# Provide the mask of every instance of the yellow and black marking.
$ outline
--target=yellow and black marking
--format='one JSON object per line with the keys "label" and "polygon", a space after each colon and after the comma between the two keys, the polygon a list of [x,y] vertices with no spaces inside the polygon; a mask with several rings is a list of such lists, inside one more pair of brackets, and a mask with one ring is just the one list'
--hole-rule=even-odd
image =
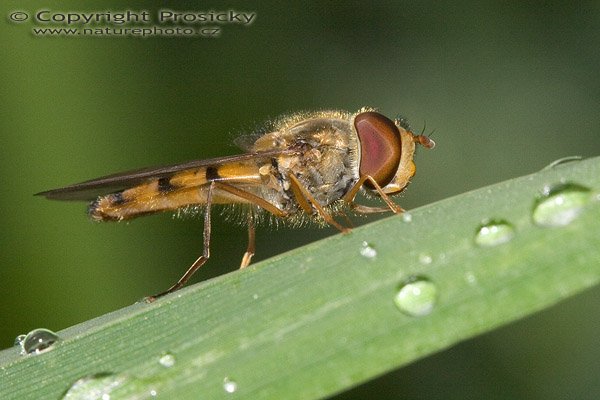
{"label": "yellow and black marking", "polygon": [[[145,183],[124,190],[99,197],[88,206],[88,214],[94,221],[115,221],[131,219],[139,216],[166,211],[173,211],[188,206],[206,204],[210,183],[220,181],[253,186],[261,183],[258,167],[255,162],[236,162],[232,163],[226,163],[219,166],[211,166],[178,172],[172,176],[149,180]],[[212,200],[213,204],[236,203],[248,203],[246,199],[233,194],[217,190],[213,195]]]}
{"label": "yellow and black marking", "polygon": [[207,167],[206,172],[206,180],[209,181],[216,181],[220,179],[221,177],[219,174],[218,169],[217,167],[211,166],[212,167]]}
{"label": "yellow and black marking", "polygon": [[170,179],[171,178],[165,177],[158,179],[158,191],[161,193],[167,193],[177,189],[176,185],[171,184]]}

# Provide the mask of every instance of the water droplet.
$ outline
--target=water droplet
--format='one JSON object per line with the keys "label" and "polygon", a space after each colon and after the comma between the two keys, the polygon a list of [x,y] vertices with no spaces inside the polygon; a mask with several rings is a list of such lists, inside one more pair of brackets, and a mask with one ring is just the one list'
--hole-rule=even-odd
{"label": "water droplet", "polygon": [[575,161],[579,161],[583,159],[583,156],[568,156],[556,160],[551,163],[542,169],[543,170],[548,170],[562,164],[571,162]]}
{"label": "water droplet", "polygon": [[475,284],[477,281],[477,277],[471,272],[467,272],[465,275],[465,280],[470,284]]}
{"label": "water droplet", "polygon": [[430,314],[434,307],[437,299],[437,289],[434,283],[423,277],[412,277],[404,282],[399,288],[394,298],[395,305],[404,313],[410,316],[424,316]]}
{"label": "water droplet", "polygon": [[14,346],[19,346],[24,354],[23,346],[24,338],[25,340],[26,336],[25,334],[20,334],[15,338],[14,345]]}
{"label": "water droplet", "polygon": [[238,387],[237,383],[233,380],[229,379],[231,378],[226,377],[223,381],[223,389],[228,393],[234,393],[237,391]]}
{"label": "water droplet", "polygon": [[508,242],[513,238],[515,233],[512,225],[504,220],[489,220],[483,222],[478,229],[475,238],[475,243],[480,246],[486,247],[490,247],[502,244]]}
{"label": "water droplet", "polygon": [[160,357],[159,362],[161,365],[167,368],[174,366],[176,361],[174,355],[173,355],[169,353],[166,353]]}
{"label": "water droplet", "polygon": [[419,257],[419,262],[422,264],[427,265],[431,264],[433,260],[432,257],[428,254],[420,254]]}
{"label": "water droplet", "polygon": [[71,386],[63,396],[63,400],[79,399],[94,400],[107,400],[119,393],[119,389],[126,383],[128,379],[127,375],[123,374],[118,375],[107,373],[102,373],[85,377],[78,380]]}
{"label": "water droplet", "polygon": [[26,335],[19,335],[14,343],[22,346],[22,354],[38,354],[50,348],[60,338],[55,333],[47,329],[40,328],[31,331]]}
{"label": "water droplet", "polygon": [[363,241],[361,246],[360,253],[363,257],[370,259],[374,259],[377,255],[377,252],[374,247],[367,242]]}
{"label": "water droplet", "polygon": [[158,390],[144,381],[124,374],[100,373],[81,378],[75,382],[71,386],[63,396],[62,400],[82,400],[80,399],[91,400],[132,399],[140,399],[158,396]]}
{"label": "water droplet", "polygon": [[404,212],[402,215],[402,220],[407,223],[413,222],[412,221],[412,214],[411,214],[408,212]]}
{"label": "water droplet", "polygon": [[532,217],[535,224],[542,227],[555,227],[566,226],[578,217],[584,209],[591,197],[591,193],[589,189],[580,185],[569,183],[562,183],[558,185],[545,187],[542,194],[536,201],[534,205]]}

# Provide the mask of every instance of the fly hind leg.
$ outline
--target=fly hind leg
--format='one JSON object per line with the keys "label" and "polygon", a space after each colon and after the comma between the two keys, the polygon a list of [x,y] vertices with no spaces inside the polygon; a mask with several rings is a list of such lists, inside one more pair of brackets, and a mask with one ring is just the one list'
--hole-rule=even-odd
{"label": "fly hind leg", "polygon": [[248,215],[248,243],[246,251],[243,256],[240,266],[240,269],[246,268],[251,262],[251,259],[255,253],[255,231],[254,216],[251,209]]}
{"label": "fly hind leg", "polygon": [[206,204],[204,212],[203,246],[203,251],[201,256],[196,259],[196,260],[178,281],[165,291],[147,298],[147,302],[153,302],[158,298],[182,288],[197,270],[208,261],[210,254],[211,219],[211,208],[213,191],[215,186],[214,182],[210,184],[207,194]]}
{"label": "fly hind leg", "polygon": [[[211,216],[211,207],[215,190],[231,194],[241,199],[245,202],[254,204],[262,208],[278,217],[287,217],[288,213],[279,209],[268,201],[256,195],[223,182],[212,181],[208,189],[206,200],[204,219],[203,244],[203,253],[188,269],[182,277],[173,285],[165,291],[153,296],[146,298],[147,302],[152,302],[160,297],[173,292],[184,286],[195,272],[208,261],[210,254]],[[242,259],[241,266],[243,268],[249,265],[255,249],[255,232],[253,217],[251,213],[252,220],[249,226],[249,241],[247,249]]]}

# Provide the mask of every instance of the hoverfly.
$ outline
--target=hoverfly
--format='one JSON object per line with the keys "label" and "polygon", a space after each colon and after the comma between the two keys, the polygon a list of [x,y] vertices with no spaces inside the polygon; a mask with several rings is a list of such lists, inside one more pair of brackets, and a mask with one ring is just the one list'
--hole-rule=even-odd
{"label": "hoverfly", "polygon": [[[397,213],[404,211],[388,197],[403,192],[416,170],[413,160],[416,144],[432,149],[435,143],[427,136],[414,134],[403,119],[391,120],[373,109],[364,108],[355,113],[340,111],[324,111],[293,114],[274,121],[269,129],[253,138],[245,154],[205,160],[198,160],[176,165],[136,170],[107,176],[61,188],[38,193],[50,200],[89,200],[88,215],[94,221],[120,221],[165,211],[177,211],[204,208],[203,252],[178,281],[165,291],[149,298],[151,300],[180,289],[209,258],[211,227],[211,207],[217,204],[240,204],[246,206],[248,223],[248,245],[241,262],[241,268],[248,266],[255,251],[255,222],[264,214],[297,225],[307,220],[313,220],[324,225],[330,225],[343,232],[351,230],[337,222],[333,216],[342,215],[347,210],[362,214],[390,211]],[[354,200],[359,191],[378,196],[384,201],[386,207],[374,207],[356,204]]]}

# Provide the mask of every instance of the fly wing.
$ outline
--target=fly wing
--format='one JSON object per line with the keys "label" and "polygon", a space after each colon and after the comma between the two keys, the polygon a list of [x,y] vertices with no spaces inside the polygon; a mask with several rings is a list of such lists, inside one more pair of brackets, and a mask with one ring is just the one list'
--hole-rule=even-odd
{"label": "fly wing", "polygon": [[284,154],[290,154],[295,151],[289,150],[277,150],[254,153],[250,153],[203,160],[196,160],[185,163],[159,167],[153,167],[129,171],[110,175],[75,184],[61,188],[41,192],[34,195],[39,196],[43,196],[48,199],[59,200],[69,200],[90,201],[95,199],[99,196],[123,190],[143,183],[152,179],[156,179],[170,177],[177,173],[182,171],[218,165],[231,162],[241,162],[255,159],[258,161]]}

